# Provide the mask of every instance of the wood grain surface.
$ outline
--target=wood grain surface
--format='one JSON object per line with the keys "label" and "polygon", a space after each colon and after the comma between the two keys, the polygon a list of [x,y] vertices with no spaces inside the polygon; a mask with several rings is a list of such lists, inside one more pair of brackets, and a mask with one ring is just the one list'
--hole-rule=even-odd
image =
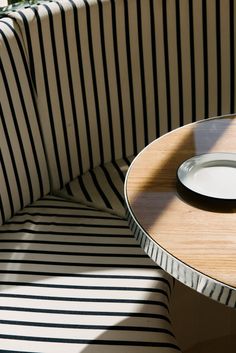
{"label": "wood grain surface", "polygon": [[207,276],[225,284],[236,288],[236,209],[234,205],[228,209],[222,207],[218,209],[215,205],[209,205],[204,201],[198,203],[190,199],[186,199],[177,191],[176,174],[177,168],[185,160],[198,154],[213,152],[236,152],[236,117],[227,117],[225,118],[209,119],[204,121],[188,125],[173,131],[154,141],[141,152],[132,164],[128,174],[126,185],[126,195],[132,214],[141,227],[149,234],[152,240],[177,259]]}

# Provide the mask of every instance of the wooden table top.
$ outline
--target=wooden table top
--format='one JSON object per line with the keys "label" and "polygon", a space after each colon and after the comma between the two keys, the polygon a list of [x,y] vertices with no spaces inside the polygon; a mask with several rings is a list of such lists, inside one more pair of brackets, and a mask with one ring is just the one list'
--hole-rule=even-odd
{"label": "wooden table top", "polygon": [[161,137],[149,145],[136,157],[127,174],[125,186],[125,194],[130,224],[141,245],[151,258],[172,275],[184,283],[202,293],[231,307],[235,307],[236,303],[236,207],[229,210],[209,208],[204,202],[200,205],[184,200],[177,190],[176,177],[177,168],[185,160],[196,155],[212,152],[236,152],[236,117],[230,117],[209,119],[179,128]]}

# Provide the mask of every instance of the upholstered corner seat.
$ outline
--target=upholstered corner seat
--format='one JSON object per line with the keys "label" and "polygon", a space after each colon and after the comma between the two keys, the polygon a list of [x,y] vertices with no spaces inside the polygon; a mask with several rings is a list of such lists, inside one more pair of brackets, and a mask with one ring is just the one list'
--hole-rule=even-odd
{"label": "upholstered corner seat", "polygon": [[[125,174],[133,156],[145,143],[142,125],[137,114],[137,137],[133,136],[131,119],[126,109],[130,110],[130,106],[124,107],[123,116],[124,122],[120,121],[119,99],[121,92],[124,100],[127,81],[117,88],[114,81],[125,80],[125,65],[120,72],[122,79],[115,75],[114,58],[118,53],[110,32],[104,26],[112,26],[111,18],[123,21],[123,2],[70,1],[52,2],[14,12],[0,21],[0,163],[0,218],[0,352],[23,353],[155,353],[172,353],[180,351],[172,329],[169,307],[174,280],[154,264],[143,252],[135,241],[124,216],[123,199],[123,183]],[[108,65],[103,66],[102,53],[107,55]],[[113,113],[113,121],[108,116],[109,108]],[[153,130],[148,137],[153,138]]]}
{"label": "upholstered corner seat", "polygon": [[135,241],[124,216],[123,199],[123,183],[126,171],[134,156],[153,140],[172,129],[199,119],[235,112],[235,80],[234,1],[109,0],[58,0],[37,5],[10,13],[0,20],[0,334],[0,353],[173,353],[179,351],[172,327],[169,306],[172,294],[173,279],[157,266],[144,254]]}

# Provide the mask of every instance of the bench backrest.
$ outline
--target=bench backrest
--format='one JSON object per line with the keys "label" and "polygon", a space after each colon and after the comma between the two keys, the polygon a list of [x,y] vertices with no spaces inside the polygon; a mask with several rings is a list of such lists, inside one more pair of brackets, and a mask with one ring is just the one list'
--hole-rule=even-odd
{"label": "bench backrest", "polygon": [[[49,186],[44,152],[45,148],[50,177],[51,190],[59,189],[69,181],[90,169],[106,162],[135,154],[155,138],[174,128],[199,119],[235,112],[235,31],[234,14],[236,10],[235,1],[150,0],[62,0],[47,3],[14,12],[9,15],[12,19],[5,19],[0,22],[1,68],[0,92],[1,106],[1,168],[0,172],[1,192],[1,222],[13,215],[15,211],[48,192]],[[44,148],[41,139],[42,133]]]}
{"label": "bench backrest", "polygon": [[41,121],[52,179],[53,190],[59,188],[76,176],[100,164],[119,158],[135,154],[156,137],[172,129],[195,120],[235,112],[235,88],[233,14],[233,2],[196,1],[188,0],[181,1],[143,0],[63,0],[20,11],[13,15],[22,31],[29,58],[32,78],[35,85]]}

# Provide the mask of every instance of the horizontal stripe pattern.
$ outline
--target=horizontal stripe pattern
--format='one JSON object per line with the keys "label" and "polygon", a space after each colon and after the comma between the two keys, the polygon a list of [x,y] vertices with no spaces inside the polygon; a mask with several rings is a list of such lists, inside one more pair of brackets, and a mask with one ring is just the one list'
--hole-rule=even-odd
{"label": "horizontal stripe pattern", "polygon": [[153,263],[143,252],[133,238],[126,221],[114,215],[96,210],[87,206],[57,197],[47,196],[18,212],[13,218],[0,228],[0,329],[1,349],[13,352],[81,352],[88,351],[93,353],[124,350],[128,353],[140,352],[174,352],[179,351],[172,329],[169,312],[169,302],[173,286],[173,279]]}
{"label": "horizontal stripe pattern", "polygon": [[133,156],[125,159],[121,159],[98,167],[78,177],[68,184],[61,190],[54,194],[73,201],[82,203],[91,207],[111,213],[124,218],[125,217],[124,202],[124,181],[127,170],[133,159]]}
{"label": "horizontal stripe pattern", "polygon": [[[95,352],[118,351],[125,346],[126,352],[159,351],[163,345],[171,350],[177,349],[171,330],[168,314],[169,278],[159,269],[160,276],[154,280],[157,270],[133,242],[124,220],[89,208],[85,204],[122,215],[121,173],[114,178],[115,163],[105,164],[135,154],[156,137],[176,127],[201,118],[235,112],[234,19],[235,6],[233,0],[207,2],[150,0],[108,1],[69,0],[45,4],[13,14],[23,34],[30,66],[30,72],[36,92],[53,189],[59,189],[72,180],[62,192],[62,196],[83,202],[84,206],[52,198],[44,199],[18,213],[7,226],[1,227],[0,275],[2,279],[0,335],[3,350],[35,352],[36,343],[38,351],[86,351]],[[4,21],[0,26],[7,27],[2,36],[6,50],[1,54],[2,96],[1,116],[13,116],[10,122],[1,121],[1,137],[4,147],[1,151],[1,177],[5,187],[0,196],[2,222],[16,211],[46,193],[49,179],[41,176],[45,163],[40,135],[35,134],[32,123],[38,130],[37,119],[30,123],[27,116],[38,116],[22,49],[4,37],[9,27]],[[197,290],[230,306],[235,306],[235,299],[230,288],[222,288],[183,269],[162,251],[152,246],[146,237],[133,225],[138,240],[148,254],[166,270],[170,267],[174,276],[185,283],[191,283]],[[16,108],[24,117],[22,128],[15,125]],[[10,57],[8,45],[18,47],[15,58]],[[10,143],[10,132],[18,136],[18,145]],[[9,80],[6,74],[10,62],[14,77]],[[18,83],[19,79],[27,88],[22,96]],[[23,165],[24,187],[19,172],[19,164]],[[18,155],[14,149],[21,150],[20,163],[15,159]],[[9,165],[6,157],[14,155]],[[17,98],[13,101],[11,95],[14,91]],[[28,160],[33,161],[33,168],[29,167]],[[15,184],[16,193],[11,190]]]}
{"label": "horizontal stripe pattern", "polygon": [[5,19],[0,22],[0,40],[1,44],[0,59],[0,166],[0,182],[1,186],[0,195],[1,204],[0,225],[15,214],[14,213],[26,205],[43,196],[49,192],[49,180],[44,151],[41,137],[36,104],[34,96],[35,93],[31,81],[27,62],[19,32],[11,19]]}

